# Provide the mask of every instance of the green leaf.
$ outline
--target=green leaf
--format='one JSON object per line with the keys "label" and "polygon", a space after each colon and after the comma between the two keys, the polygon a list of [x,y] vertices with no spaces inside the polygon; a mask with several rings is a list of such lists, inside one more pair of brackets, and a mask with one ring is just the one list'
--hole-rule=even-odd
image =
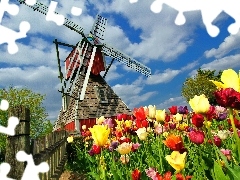
{"label": "green leaf", "polygon": [[215,179],[218,180],[230,180],[230,178],[224,174],[224,173],[221,166],[216,162],[214,160],[214,169]]}
{"label": "green leaf", "polygon": [[228,175],[232,176],[232,179],[237,180],[239,180],[240,178],[240,167],[235,165],[234,164],[233,168],[229,166],[231,165],[229,165],[227,159],[220,151],[219,149],[218,152],[219,154],[223,160],[225,164],[225,165],[229,171],[228,170]]}

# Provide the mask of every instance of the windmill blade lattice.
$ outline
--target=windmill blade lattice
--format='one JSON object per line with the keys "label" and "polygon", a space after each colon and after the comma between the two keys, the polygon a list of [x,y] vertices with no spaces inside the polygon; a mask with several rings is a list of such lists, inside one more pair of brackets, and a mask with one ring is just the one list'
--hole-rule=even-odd
{"label": "windmill blade lattice", "polygon": [[105,55],[115,59],[122,63],[123,63],[129,67],[139,72],[148,77],[152,76],[151,75],[151,69],[139,62],[125,54],[114,48],[104,43],[102,49],[102,51]]}
{"label": "windmill blade lattice", "polygon": [[97,15],[97,16],[94,23],[92,28],[90,32],[91,32],[95,39],[96,38],[97,38],[101,40],[102,41],[104,40],[104,36],[105,30],[107,23],[107,19],[99,15]]}
{"label": "windmill blade lattice", "polygon": [[[48,9],[49,8],[45,5],[37,1],[33,6],[30,6],[25,3],[25,0],[19,0],[17,1],[21,4],[23,4],[31,8],[35,11],[39,11],[41,13],[45,15],[47,15]],[[65,17],[65,21],[63,25],[76,32],[80,34],[83,34],[83,28],[66,18]],[[58,14],[57,12],[54,13]]]}

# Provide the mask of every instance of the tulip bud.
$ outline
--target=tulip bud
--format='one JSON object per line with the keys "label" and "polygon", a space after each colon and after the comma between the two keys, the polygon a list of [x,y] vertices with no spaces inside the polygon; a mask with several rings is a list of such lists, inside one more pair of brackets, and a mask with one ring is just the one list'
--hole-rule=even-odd
{"label": "tulip bud", "polygon": [[149,105],[148,108],[148,114],[149,118],[153,119],[154,117],[155,119],[156,111],[156,106],[154,105],[155,106]]}

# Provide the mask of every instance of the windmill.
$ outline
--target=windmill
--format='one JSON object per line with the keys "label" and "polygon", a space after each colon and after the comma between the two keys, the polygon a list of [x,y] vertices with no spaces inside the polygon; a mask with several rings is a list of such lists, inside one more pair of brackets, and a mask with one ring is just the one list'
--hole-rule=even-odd
{"label": "windmill", "polygon": [[[72,45],[60,42],[58,42],[55,38],[54,42],[56,46],[58,64],[59,72],[59,76],[61,84],[61,90],[59,90],[63,95],[63,97],[71,97],[77,100],[77,106],[79,101],[83,101],[88,83],[90,74],[99,75],[101,71],[105,71],[103,78],[105,78],[114,60],[116,60],[124,64],[149,78],[151,74],[151,70],[147,67],[141,63],[118,50],[112,47],[105,43],[103,43],[104,39],[104,35],[107,22],[107,19],[97,14],[97,16],[91,30],[89,34],[84,34],[83,28],[66,18],[63,25],[81,35],[81,39],[76,45]],[[70,54],[65,61],[65,76],[61,70],[58,47],[60,45],[67,46],[73,48],[72,52]],[[48,11],[48,7],[43,4],[37,1],[33,6],[29,6],[32,9],[46,15]],[[105,56],[112,58],[110,64],[106,67]],[[77,80],[83,82],[81,86],[77,87],[78,91],[73,90],[76,89],[76,84]],[[24,0],[17,0],[22,4],[27,5]],[[101,89],[99,89],[99,93],[101,94]]]}

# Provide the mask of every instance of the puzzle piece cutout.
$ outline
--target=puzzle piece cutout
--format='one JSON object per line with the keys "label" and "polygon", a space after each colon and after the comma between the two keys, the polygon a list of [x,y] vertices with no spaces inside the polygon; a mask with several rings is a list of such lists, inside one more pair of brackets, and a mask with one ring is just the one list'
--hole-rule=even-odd
{"label": "puzzle piece cutout", "polygon": [[16,127],[19,123],[19,119],[16,117],[10,117],[8,120],[8,126],[6,127],[4,127],[0,125],[0,133],[6,134],[10,136],[14,136],[15,134],[15,129]]}
{"label": "puzzle piece cutout", "polygon": [[14,54],[18,52],[18,47],[15,41],[18,39],[24,38],[28,36],[26,34],[30,29],[30,24],[26,21],[22,21],[19,26],[19,32],[13,31],[13,30],[1,25],[0,26],[0,44],[7,43],[8,43],[8,51],[10,54]]}
{"label": "puzzle piece cutout", "polygon": [[49,6],[48,8],[48,12],[46,16],[46,21],[53,21],[59,26],[64,24],[65,17],[64,16],[60,14],[56,14],[55,11],[55,10],[57,6],[58,2],[54,1],[51,1]]}
{"label": "puzzle piece cutout", "polygon": [[[23,162],[27,161],[27,165],[26,166],[23,174],[21,180],[40,180],[39,175],[39,173],[44,173],[49,171],[49,165],[45,162],[43,162],[36,166],[34,162],[33,157],[31,154],[29,155],[23,151],[19,151],[16,155],[16,157],[19,162]],[[16,180],[8,177],[7,176],[7,175],[10,171],[11,166],[7,163],[1,163],[0,166],[0,179],[3,180]]]}
{"label": "puzzle piece cutout", "polygon": [[80,16],[82,13],[82,9],[74,6],[71,8],[71,14],[75,16]]}
{"label": "puzzle piece cutout", "polygon": [[6,111],[9,107],[9,104],[7,100],[3,99],[2,99],[0,103],[0,108],[2,111]]}
{"label": "puzzle piece cutout", "polygon": [[48,163],[44,162],[40,163],[39,165],[35,165],[32,154],[29,155],[23,151],[19,151],[16,155],[17,160],[21,162],[23,162],[27,161],[27,164],[25,170],[21,179],[22,180],[40,180],[39,175],[39,173],[44,173],[49,171],[49,167]]}
{"label": "puzzle piece cutout", "polygon": [[7,174],[10,172],[10,168],[11,168],[9,164],[7,163],[1,163],[0,166],[0,179],[3,180],[16,180],[8,177],[7,178]]}
{"label": "puzzle piece cutout", "polygon": [[[16,127],[19,123],[19,119],[17,117],[13,117],[13,116],[9,118],[8,121],[8,126],[6,127],[4,127],[0,125],[0,133],[3,133],[11,136],[15,135],[15,129]],[[0,103],[0,109],[4,111],[5,111],[9,108],[9,104],[7,100],[2,99]]]}
{"label": "puzzle piece cutout", "polygon": [[[165,4],[173,8],[178,11],[178,14],[175,20],[175,24],[178,25],[183,25],[186,21],[185,16],[182,14],[185,12],[192,11],[201,10],[202,19],[207,31],[210,36],[215,37],[219,34],[220,31],[218,27],[212,24],[214,20],[218,17],[221,12],[224,12],[230,16],[235,19],[235,23],[232,23],[228,28],[228,32],[233,35],[238,33],[240,26],[240,13],[239,9],[240,5],[240,1],[238,0],[221,0],[223,1],[215,0],[210,0],[212,1],[206,0],[156,0],[151,4],[150,9],[155,13],[160,13],[162,9],[163,4]],[[134,3],[138,2],[138,0],[129,0],[130,3]]]}
{"label": "puzzle piece cutout", "polygon": [[182,14],[185,12],[199,10],[201,10],[202,19],[207,31],[210,36],[215,37],[218,35],[220,31],[218,27],[212,24],[212,23],[219,15],[223,11],[233,18],[235,19],[235,23],[231,24],[228,28],[229,33],[232,34],[237,34],[239,30],[240,26],[240,13],[239,9],[240,5],[240,1],[238,0],[221,0],[223,1],[215,0],[210,0],[212,1],[204,0],[194,0],[196,1],[188,0],[155,0],[151,5],[150,9],[155,13],[159,13],[162,9],[162,5],[165,4],[173,8],[178,11],[178,14],[175,20],[176,25],[181,25],[185,23],[186,20],[184,15]]}
{"label": "puzzle piece cutout", "polygon": [[3,16],[6,10],[9,14],[10,14],[14,16],[18,14],[19,12],[19,8],[18,6],[14,4],[9,4],[9,2],[8,4],[9,0],[1,0],[0,3],[0,23],[1,23]]}
{"label": "puzzle piece cutout", "polygon": [[[46,21],[51,21],[55,22],[58,26],[60,26],[64,24],[65,18],[64,16],[60,14],[56,14],[55,11],[57,7],[58,2],[54,1],[51,1],[49,7],[48,6],[48,11],[46,17]],[[75,16],[80,16],[82,12],[82,9],[74,6],[71,9],[71,14]]]}
{"label": "puzzle piece cutout", "polygon": [[129,0],[130,3],[134,3],[138,2],[138,0]]}
{"label": "puzzle piece cutout", "polygon": [[[14,54],[18,52],[18,47],[15,41],[18,39],[24,38],[26,37],[26,33],[30,30],[30,25],[28,22],[24,21],[22,21],[19,26],[19,32],[14,31],[0,24],[0,40],[0,44],[7,43],[8,45],[8,51],[10,54]],[[5,12],[7,12],[10,14],[14,16],[18,14],[19,12],[19,8],[17,5],[13,4],[9,4],[9,0],[1,0],[0,3],[0,23],[2,22],[2,19]],[[28,4],[30,2],[32,2],[32,0],[28,0]]]}
{"label": "puzzle piece cutout", "polygon": [[33,6],[36,2],[36,0],[25,0],[25,3],[30,6]]}

